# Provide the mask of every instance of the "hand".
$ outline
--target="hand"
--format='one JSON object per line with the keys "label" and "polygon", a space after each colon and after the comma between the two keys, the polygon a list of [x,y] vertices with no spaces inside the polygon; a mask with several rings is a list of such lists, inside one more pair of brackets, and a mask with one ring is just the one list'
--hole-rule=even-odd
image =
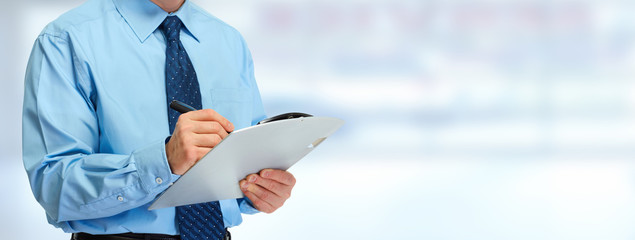
{"label": "hand", "polygon": [[251,201],[256,209],[262,212],[271,213],[280,208],[289,197],[296,181],[293,175],[287,171],[270,169],[264,169],[258,174],[251,174],[239,182],[242,191]]}
{"label": "hand", "polygon": [[189,169],[208,152],[214,147],[234,129],[232,123],[213,110],[209,109],[205,109],[181,114],[177,122],[172,136],[166,146],[166,154],[172,173],[180,175],[184,174]]}

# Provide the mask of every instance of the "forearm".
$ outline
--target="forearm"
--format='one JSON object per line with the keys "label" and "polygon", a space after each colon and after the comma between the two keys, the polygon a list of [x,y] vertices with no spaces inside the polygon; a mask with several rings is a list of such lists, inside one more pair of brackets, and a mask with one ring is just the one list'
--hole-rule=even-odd
{"label": "forearm", "polygon": [[59,222],[64,221],[100,218],[114,215],[130,209],[138,207],[152,201],[157,195],[168,187],[170,182],[176,181],[176,176],[171,174],[162,150],[163,141],[157,141],[129,155],[76,153],[71,155],[49,155],[39,159],[24,158],[33,192],[37,200],[54,220]]}

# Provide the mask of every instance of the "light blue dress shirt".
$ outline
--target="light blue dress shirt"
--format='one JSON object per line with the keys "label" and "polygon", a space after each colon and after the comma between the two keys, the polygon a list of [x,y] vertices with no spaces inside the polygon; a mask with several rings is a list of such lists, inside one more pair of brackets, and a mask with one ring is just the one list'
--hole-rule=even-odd
{"label": "light blue dress shirt", "polygon": [[[168,14],[148,0],[90,0],[79,7],[64,14],[45,28],[35,42],[26,72],[23,117],[23,159],[34,195],[45,210],[49,223],[68,232],[85,232],[95,234],[132,232],[145,233],[179,234],[174,208],[147,211],[149,204],[179,176],[172,174],[165,155],[165,138],[169,136],[165,82],[165,39],[158,27]],[[197,73],[200,84],[203,107],[214,109],[233,123],[237,129],[251,126],[265,117],[258,89],[254,78],[252,58],[243,38],[236,30],[187,0],[179,11],[171,14],[179,17],[186,27],[181,34],[181,40],[189,55]],[[228,228],[242,223],[241,213],[253,213],[257,212],[245,198],[220,201],[225,224]]]}

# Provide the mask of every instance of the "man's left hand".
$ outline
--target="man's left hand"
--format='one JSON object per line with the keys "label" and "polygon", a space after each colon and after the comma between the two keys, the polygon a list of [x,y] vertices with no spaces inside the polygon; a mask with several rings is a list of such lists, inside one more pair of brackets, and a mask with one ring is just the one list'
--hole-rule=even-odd
{"label": "man's left hand", "polygon": [[271,169],[265,169],[256,174],[251,174],[239,182],[242,191],[251,201],[256,209],[262,212],[271,213],[280,208],[289,197],[296,181],[293,175],[287,171]]}

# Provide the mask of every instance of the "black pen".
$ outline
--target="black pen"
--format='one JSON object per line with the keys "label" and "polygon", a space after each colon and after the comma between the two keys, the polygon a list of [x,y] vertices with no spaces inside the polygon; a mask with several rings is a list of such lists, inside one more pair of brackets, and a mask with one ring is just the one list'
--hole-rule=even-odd
{"label": "black pen", "polygon": [[187,104],[177,100],[173,100],[170,104],[169,106],[174,110],[175,110],[183,114],[184,113],[186,113],[190,111],[196,111],[196,109],[191,106],[190,106]]}

